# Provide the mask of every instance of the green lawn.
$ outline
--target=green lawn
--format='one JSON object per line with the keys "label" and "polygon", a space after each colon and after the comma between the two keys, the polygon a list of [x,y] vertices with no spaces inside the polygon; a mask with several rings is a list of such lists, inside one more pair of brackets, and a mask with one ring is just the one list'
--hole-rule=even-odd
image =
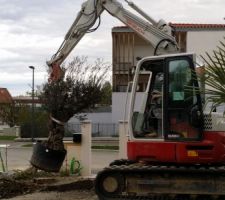
{"label": "green lawn", "polygon": [[33,147],[33,144],[31,143],[27,143],[29,144],[25,144],[20,147]]}
{"label": "green lawn", "polygon": [[119,147],[118,146],[114,146],[102,145],[97,145],[99,146],[95,145],[97,146],[92,146],[92,149],[98,149],[111,150],[119,150]]}
{"label": "green lawn", "polygon": [[14,136],[0,136],[0,140],[13,140],[18,137]]}

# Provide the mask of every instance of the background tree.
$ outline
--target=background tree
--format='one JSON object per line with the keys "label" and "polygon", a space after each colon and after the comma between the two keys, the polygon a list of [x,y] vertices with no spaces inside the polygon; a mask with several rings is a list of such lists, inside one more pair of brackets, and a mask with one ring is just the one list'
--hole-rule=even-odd
{"label": "background tree", "polygon": [[[11,127],[17,125],[21,127],[21,137],[29,138],[31,137],[31,133],[30,132],[32,124],[31,113],[31,107],[28,105],[24,104],[20,104],[13,102],[14,103],[4,104],[0,104],[0,117],[1,121],[5,123]],[[34,127],[34,136],[37,137],[46,137],[47,135],[46,129],[47,131],[46,120],[48,119],[46,111],[40,108],[35,107],[35,113],[34,111],[35,117],[34,115],[35,120]]]}
{"label": "background tree", "polygon": [[31,138],[31,127],[34,126],[34,137],[47,137],[48,135],[48,131],[47,127],[46,122],[48,119],[48,115],[46,111],[39,107],[35,107],[34,114],[34,123],[32,122],[31,113],[32,112],[31,107],[27,105],[22,105],[24,106],[19,107],[18,112],[18,118],[16,124],[20,126],[21,128],[21,137],[24,138]]}
{"label": "background tree", "polygon": [[112,86],[110,82],[111,81],[107,81],[103,84],[102,89],[102,95],[100,104],[105,105],[111,105],[112,103]]}
{"label": "background tree", "polygon": [[49,135],[48,140],[44,142],[47,147],[56,150],[63,150],[64,124],[72,117],[80,113],[85,109],[92,108],[101,101],[103,92],[102,87],[104,84],[109,72],[110,66],[108,63],[104,63],[102,59],[98,59],[92,64],[88,63],[87,57],[75,57],[68,65],[67,69],[63,68],[64,72],[64,77],[57,81],[53,82],[47,82],[43,87],[40,97],[44,104],[44,108],[48,111],[49,115]]}
{"label": "background tree", "polygon": [[11,127],[12,127],[17,124],[16,123],[16,122],[18,118],[18,114],[17,110],[18,111],[17,107],[16,107],[14,102],[6,104],[0,104],[0,119]]}

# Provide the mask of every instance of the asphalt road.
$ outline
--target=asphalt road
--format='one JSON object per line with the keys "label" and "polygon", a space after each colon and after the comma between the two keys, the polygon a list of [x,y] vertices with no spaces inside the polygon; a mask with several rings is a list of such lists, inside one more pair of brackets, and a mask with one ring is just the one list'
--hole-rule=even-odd
{"label": "asphalt road", "polygon": [[[30,166],[29,162],[32,154],[32,147],[23,147],[21,146],[28,143],[20,142],[4,141],[0,141],[0,144],[7,144],[11,145],[7,148],[7,152],[6,151],[6,149],[2,148],[0,150],[4,161],[6,161],[6,156],[7,158],[7,162],[8,170],[22,170],[26,169]],[[116,159],[118,159],[118,151],[104,150],[92,150],[92,173],[95,173],[100,170],[106,166],[112,161]],[[1,167],[0,165],[0,169],[1,171]],[[6,152],[7,153],[7,157],[6,154]]]}

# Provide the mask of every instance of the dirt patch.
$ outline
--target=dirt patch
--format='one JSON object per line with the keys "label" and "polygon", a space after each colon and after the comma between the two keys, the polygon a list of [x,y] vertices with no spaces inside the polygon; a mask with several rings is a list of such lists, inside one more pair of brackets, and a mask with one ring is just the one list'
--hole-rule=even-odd
{"label": "dirt patch", "polygon": [[88,195],[91,191],[94,195],[93,186],[94,188],[94,180],[92,179],[83,179],[78,176],[74,176],[62,177],[58,176],[57,177],[55,173],[53,177],[52,174],[45,174],[49,176],[43,176],[45,175],[41,172],[37,173],[34,174],[26,171],[27,172],[21,172],[8,176],[4,176],[0,177],[0,199],[6,198],[10,198],[28,194],[33,193],[46,193],[53,192],[57,193],[57,194],[71,191],[75,191],[83,193],[88,193]]}
{"label": "dirt patch", "polygon": [[38,185],[35,184],[29,181],[17,181],[12,179],[2,178],[4,179],[0,179],[0,199],[4,198],[8,198],[13,197],[19,195],[25,194],[33,192],[38,189]]}

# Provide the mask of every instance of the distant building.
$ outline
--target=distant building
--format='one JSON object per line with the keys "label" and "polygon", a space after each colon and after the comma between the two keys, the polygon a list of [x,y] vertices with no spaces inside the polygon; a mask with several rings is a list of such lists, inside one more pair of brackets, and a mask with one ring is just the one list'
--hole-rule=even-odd
{"label": "distant building", "polygon": [[[11,104],[13,101],[12,97],[9,92],[6,88],[0,88],[0,105],[5,104],[3,105]],[[5,124],[3,120],[3,118],[2,120],[0,116],[0,125],[4,125]],[[0,111],[1,113],[1,109],[0,107]]]}
{"label": "distant building", "polygon": [[[113,63],[113,92],[126,92],[128,82],[132,81],[133,80],[132,69],[136,66],[138,59],[147,56],[152,55],[154,50],[151,44],[146,41],[134,32],[130,28],[123,26],[119,27],[115,27],[112,29],[113,51],[112,59]],[[143,76],[140,81],[139,84],[140,91],[144,90],[146,86],[147,77]]]}
{"label": "distant building", "polygon": [[[5,88],[0,88],[0,105],[5,105],[13,103],[17,105],[22,105],[31,106],[33,101],[32,98],[33,97],[27,96],[22,96],[12,97],[8,90]],[[37,97],[35,97],[34,100],[35,107],[40,107],[42,103],[41,102],[39,98]],[[1,118],[0,119],[0,125],[6,125]]]}
{"label": "distant building", "polygon": [[17,104],[19,104],[31,106],[32,104],[32,102],[34,103],[36,107],[40,107],[42,103],[40,99],[38,97],[34,97],[34,102],[32,99],[32,97],[30,96],[15,96],[17,97],[13,97],[13,101]]}
{"label": "distant building", "polygon": [[5,88],[0,88],[0,104],[9,104],[13,102],[13,100],[11,95],[7,89]]}
{"label": "distant building", "polygon": [[175,36],[178,43],[182,52],[193,52],[197,54],[198,55],[204,55],[206,51],[207,52],[209,53],[216,48],[219,43],[219,41],[222,41],[225,35],[225,24],[198,24],[178,23],[170,23],[170,27],[171,25],[173,27]]}

